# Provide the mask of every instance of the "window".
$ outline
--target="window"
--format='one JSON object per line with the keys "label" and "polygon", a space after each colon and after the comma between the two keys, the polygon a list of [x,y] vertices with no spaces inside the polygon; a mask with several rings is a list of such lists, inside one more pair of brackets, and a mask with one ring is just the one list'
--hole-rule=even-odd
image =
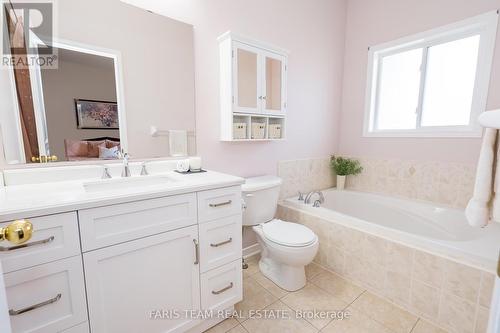
{"label": "window", "polygon": [[369,53],[365,127],[364,132],[366,136],[481,136],[481,129],[476,120],[480,112],[485,111],[491,66],[493,58],[498,17],[498,12],[491,12],[454,24],[370,48]]}

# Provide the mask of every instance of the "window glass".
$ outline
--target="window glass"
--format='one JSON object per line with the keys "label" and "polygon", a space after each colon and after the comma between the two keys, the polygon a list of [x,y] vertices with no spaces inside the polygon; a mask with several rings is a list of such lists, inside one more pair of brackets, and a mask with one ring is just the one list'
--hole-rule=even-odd
{"label": "window glass", "polygon": [[376,127],[383,130],[400,129],[415,129],[417,116],[416,112],[418,105],[420,80],[421,74],[420,69],[422,61],[422,57],[423,49],[415,49],[409,51],[403,52],[388,56],[382,58],[379,84],[378,103],[378,110],[376,120]]}
{"label": "window glass", "polygon": [[430,47],[428,50],[426,80],[425,85],[425,91],[423,99],[422,120],[421,126],[445,126],[468,125],[470,121],[470,117],[476,73],[480,36],[474,36],[438,45]]}

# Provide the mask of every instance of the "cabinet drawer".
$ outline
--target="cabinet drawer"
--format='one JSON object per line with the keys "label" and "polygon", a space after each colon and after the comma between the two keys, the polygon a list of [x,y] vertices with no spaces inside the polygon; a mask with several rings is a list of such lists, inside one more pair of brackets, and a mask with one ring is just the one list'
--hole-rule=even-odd
{"label": "cabinet drawer", "polygon": [[241,214],[239,214],[206,223],[200,225],[200,257],[201,271],[204,272],[231,262],[242,257],[242,235]]}
{"label": "cabinet drawer", "polygon": [[[0,246],[0,258],[5,273],[29,267],[80,254],[80,243],[78,233],[78,224],[76,212],[67,213],[38,217],[28,218],[33,225],[33,231],[32,238],[26,243],[16,246],[9,245],[9,242],[3,242]],[[0,223],[0,226],[7,226],[10,222]]]}
{"label": "cabinet drawer", "polygon": [[74,257],[10,273],[4,275],[9,312],[13,332],[45,332],[49,333],[58,332],[72,327],[87,320],[87,312],[81,256]]}
{"label": "cabinet drawer", "polygon": [[242,209],[241,190],[241,186],[234,186],[220,189],[198,192],[198,208],[199,222],[201,223],[241,213]]}
{"label": "cabinet drawer", "polygon": [[82,244],[82,248],[84,252],[111,245],[120,243],[187,226],[196,224],[196,194],[181,195],[147,200],[83,210],[78,212],[79,216],[80,230]]}
{"label": "cabinet drawer", "polygon": [[202,310],[221,310],[233,305],[243,299],[242,290],[242,264],[240,259],[221,267],[212,270],[202,274],[201,277]]}

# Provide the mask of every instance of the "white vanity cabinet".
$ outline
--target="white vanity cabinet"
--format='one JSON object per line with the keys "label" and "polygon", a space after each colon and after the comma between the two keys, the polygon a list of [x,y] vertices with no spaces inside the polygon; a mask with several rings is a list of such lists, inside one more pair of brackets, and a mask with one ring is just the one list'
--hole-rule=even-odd
{"label": "white vanity cabinet", "polygon": [[228,32],[219,37],[220,73],[221,138],[222,141],[280,140],[285,138],[285,123],[287,104],[286,98],[287,74],[288,67],[287,62],[288,51]]}
{"label": "white vanity cabinet", "polygon": [[[90,252],[84,254],[84,260],[91,329],[94,332],[182,332],[192,324],[191,318],[186,318],[184,310],[200,310],[199,261],[195,244],[198,240],[198,231],[196,226],[192,226],[151,236]],[[155,318],[155,314],[177,310],[181,318]]]}
{"label": "white vanity cabinet", "polygon": [[33,238],[23,246],[0,252],[0,259],[6,270],[4,276],[13,333],[24,332],[112,333],[117,332],[200,332],[208,328],[206,322],[192,316],[196,311],[228,309],[242,299],[241,186],[231,186],[189,193],[89,208],[64,213],[28,218],[34,224]]}

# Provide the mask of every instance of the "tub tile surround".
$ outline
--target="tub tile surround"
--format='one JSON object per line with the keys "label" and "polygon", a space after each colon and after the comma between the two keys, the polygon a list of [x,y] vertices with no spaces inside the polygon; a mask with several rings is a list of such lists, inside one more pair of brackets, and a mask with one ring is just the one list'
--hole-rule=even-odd
{"label": "tub tile surround", "polygon": [[[436,162],[430,161],[417,161],[341,155],[348,157],[358,159],[363,167],[363,171],[360,175],[347,177],[346,188],[359,191],[387,194],[393,196],[426,201],[458,208],[464,208],[472,195],[474,183],[476,166],[468,164]],[[330,188],[335,186],[335,176],[330,167],[330,157],[323,158],[282,161],[278,162],[278,174],[283,180],[281,192],[281,199],[296,196],[298,191],[305,192],[313,190]]]}
{"label": "tub tile surround", "polygon": [[[438,256],[337,224],[280,204],[277,214],[282,219],[303,224],[312,229],[320,238],[320,247],[314,262],[325,268],[334,272],[341,278],[348,280],[417,316],[438,327],[442,327],[450,332],[485,332],[494,281],[494,274],[457,262],[452,259]],[[317,279],[317,284],[327,290],[330,283]],[[339,287],[341,295],[342,285],[331,280],[332,288]],[[425,328],[417,328],[421,331]]]}
{"label": "tub tile surround", "polygon": [[298,192],[306,193],[313,190],[330,188],[335,186],[335,176],[330,167],[330,160],[329,156],[324,158],[293,160],[280,161],[278,164],[278,176],[282,178],[283,182],[281,189],[280,198],[282,199],[298,195]]}
{"label": "tub tile surround", "polygon": [[[244,276],[245,285],[243,301],[236,305],[236,310],[266,310],[279,310],[286,314],[287,318],[254,318],[229,318],[206,332],[210,333],[235,332],[263,333],[284,332],[311,333],[315,332],[338,333],[400,333],[446,333],[446,331],[426,320],[384,299],[343,277],[314,263],[306,267],[307,284],[304,288],[295,292],[288,292],[283,290],[277,295],[275,288],[281,289],[262,275],[258,269],[258,257],[253,257],[247,261],[249,268]],[[342,310],[350,314],[345,319],[323,319],[297,318],[296,313],[310,309],[330,311]]]}
{"label": "tub tile surround", "polygon": [[396,159],[382,159],[351,156],[359,160],[364,169],[360,175],[347,177],[346,187],[353,190],[381,193],[394,196],[426,201],[458,208],[465,208],[473,192],[476,165],[427,161],[416,161]]}

